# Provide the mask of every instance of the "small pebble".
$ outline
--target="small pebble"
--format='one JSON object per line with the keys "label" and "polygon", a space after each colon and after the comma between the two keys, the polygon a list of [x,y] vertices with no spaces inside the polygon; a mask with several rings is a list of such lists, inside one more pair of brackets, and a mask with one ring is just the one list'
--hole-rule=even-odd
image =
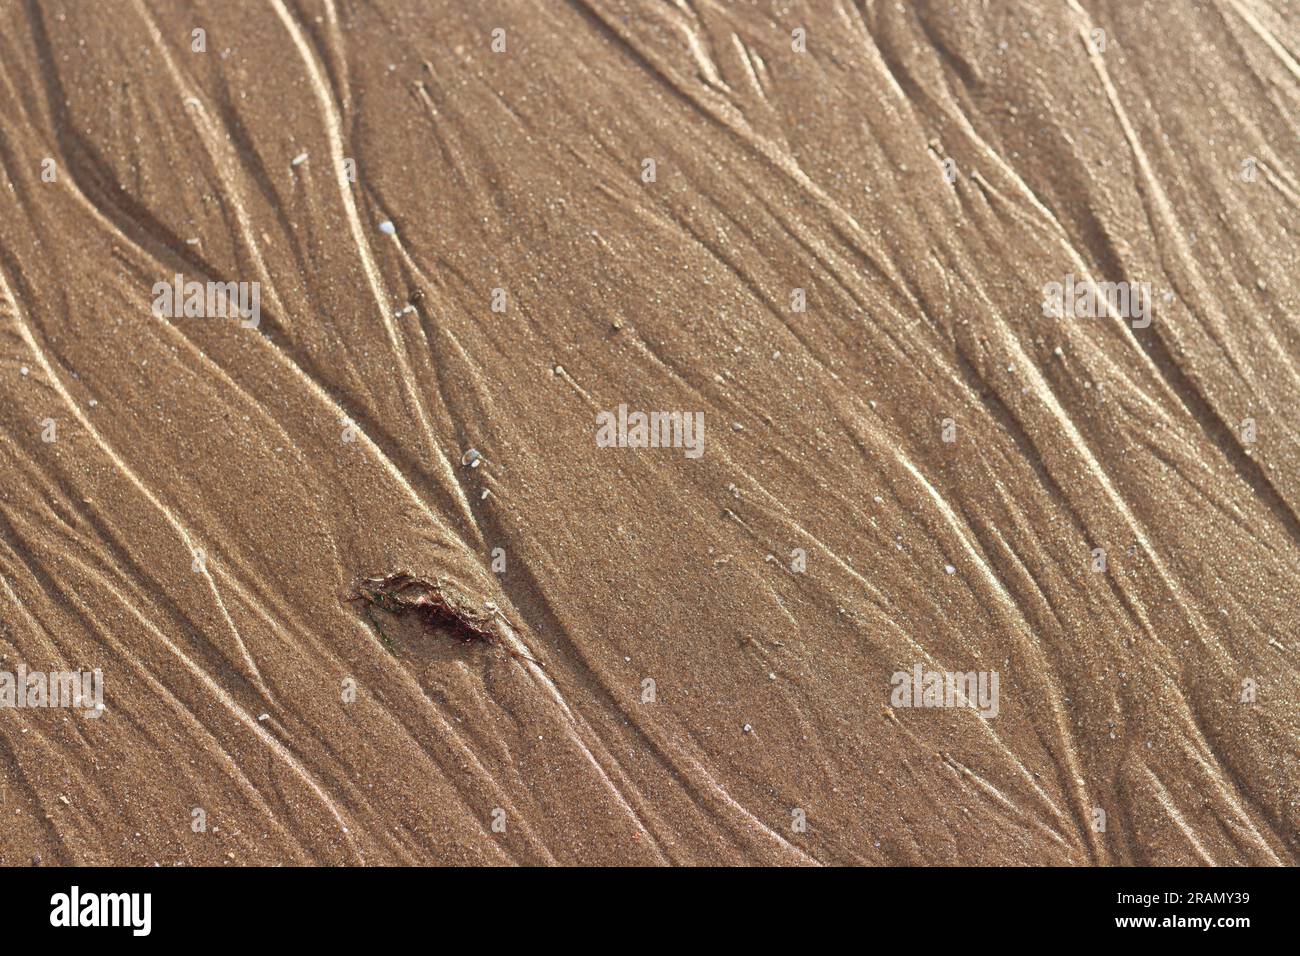
{"label": "small pebble", "polygon": [[308,153],[304,152],[295,157],[291,161],[291,166],[297,167],[308,159]]}
{"label": "small pebble", "polygon": [[955,573],[956,570],[954,566],[949,564],[945,566],[946,573],[950,575]]}
{"label": "small pebble", "polygon": [[463,455],[461,461],[463,465],[467,465],[472,468],[477,468],[483,455],[475,449],[469,449]]}
{"label": "small pebble", "polygon": [[395,235],[396,229],[394,225],[391,221],[385,220],[379,224],[379,228],[380,232],[390,236]]}
{"label": "small pebble", "polygon": [[743,726],[743,730],[746,734],[752,732],[752,726],[747,723]]}

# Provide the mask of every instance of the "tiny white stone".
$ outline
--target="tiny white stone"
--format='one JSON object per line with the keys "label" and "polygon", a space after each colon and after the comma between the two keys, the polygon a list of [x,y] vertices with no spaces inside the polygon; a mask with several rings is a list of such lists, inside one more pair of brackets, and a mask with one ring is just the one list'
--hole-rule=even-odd
{"label": "tiny white stone", "polygon": [[752,732],[752,726],[747,723],[743,726],[743,730],[746,734]]}
{"label": "tiny white stone", "polygon": [[20,374],[23,376],[27,376],[29,373],[29,368],[23,365],[20,369]]}
{"label": "tiny white stone", "polygon": [[954,566],[949,564],[945,566],[945,570],[947,574],[954,574],[956,570]]}
{"label": "tiny white stone", "polygon": [[308,158],[308,153],[304,152],[295,157],[291,161],[291,165],[295,167],[306,161]]}
{"label": "tiny white stone", "polygon": [[263,713],[257,717],[259,722],[265,721],[269,718],[269,714]]}
{"label": "tiny white stone", "polygon": [[386,235],[395,235],[396,229],[394,225],[391,221],[385,220],[379,224],[379,230]]}

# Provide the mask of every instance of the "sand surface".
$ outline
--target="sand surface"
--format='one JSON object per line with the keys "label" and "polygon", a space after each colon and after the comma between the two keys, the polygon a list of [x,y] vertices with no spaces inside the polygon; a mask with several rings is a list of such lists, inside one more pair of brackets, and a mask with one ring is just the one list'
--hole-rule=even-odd
{"label": "sand surface", "polygon": [[[805,0],[208,0],[0,0],[0,670],[101,670],[104,710],[0,707],[0,862],[154,864],[1294,864],[1300,854],[1300,426],[1300,261],[1300,11],[1288,0]],[[619,409],[703,414],[701,448],[600,447],[597,416]],[[897,705],[892,674],[995,672],[998,710]],[[1149,326],[1123,314],[1049,316],[1044,287],[1067,279],[1149,286]],[[158,310],[156,283],[258,283],[258,322]],[[356,589],[399,571],[419,583],[400,594]]]}

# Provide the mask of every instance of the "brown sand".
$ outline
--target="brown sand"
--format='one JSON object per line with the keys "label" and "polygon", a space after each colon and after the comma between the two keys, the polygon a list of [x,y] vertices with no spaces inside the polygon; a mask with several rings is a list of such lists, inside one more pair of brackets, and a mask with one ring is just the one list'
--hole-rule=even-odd
{"label": "brown sand", "polygon": [[[1295,863],[1300,853],[1300,691],[1297,209],[1300,24],[1289,0],[805,0],[372,0],[0,0],[0,671],[102,669],[105,711],[0,708],[0,862],[44,863]],[[704,413],[704,451],[597,447],[596,413],[619,408]],[[1066,277],[1151,284],[1154,321],[1044,315],[1043,288]],[[924,670],[998,672],[999,712],[893,706],[891,674]],[[260,324],[153,312],[155,282],[259,282]],[[421,582],[396,604],[353,599],[360,581],[402,570]]]}

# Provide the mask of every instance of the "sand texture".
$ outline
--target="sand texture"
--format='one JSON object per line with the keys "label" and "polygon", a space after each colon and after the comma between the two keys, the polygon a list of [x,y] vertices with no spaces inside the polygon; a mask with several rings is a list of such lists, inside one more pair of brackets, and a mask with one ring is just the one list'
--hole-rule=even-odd
{"label": "sand texture", "polygon": [[[1300,10],[1289,0],[0,0],[0,671],[101,671],[104,709],[0,706],[0,864],[1294,864],[1300,856],[1300,261]],[[900,704],[894,674],[995,674],[997,706]],[[157,300],[174,279],[257,287],[258,314],[228,317]],[[667,447],[606,447],[622,407],[704,426]],[[1046,289],[1068,282],[1132,290],[1054,315]]]}

